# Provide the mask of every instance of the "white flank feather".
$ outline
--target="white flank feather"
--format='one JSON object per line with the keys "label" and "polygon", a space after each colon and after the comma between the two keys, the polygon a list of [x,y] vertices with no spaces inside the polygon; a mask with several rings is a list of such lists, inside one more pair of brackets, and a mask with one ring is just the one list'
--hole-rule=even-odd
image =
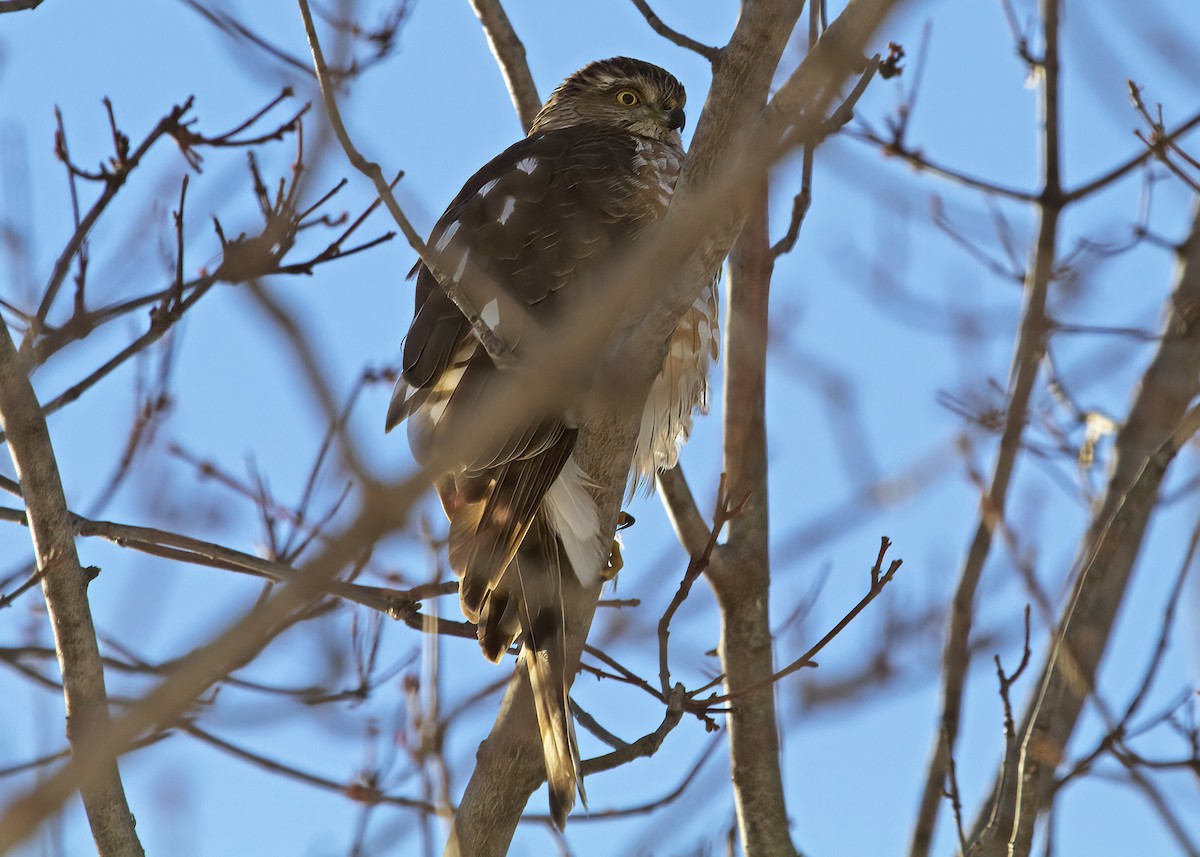
{"label": "white flank feather", "polygon": [[575,574],[584,585],[592,585],[598,577],[602,566],[607,561],[606,545],[601,544],[598,510],[587,488],[592,482],[578,465],[572,455],[567,460],[561,472],[548,491],[544,501],[553,527],[558,534]]}
{"label": "white flank feather", "polygon": [[632,466],[633,478],[629,494],[631,498],[643,485],[648,493],[652,489],[655,472],[675,467],[681,450],[691,432],[693,413],[696,409],[707,411],[707,376],[715,355],[717,330],[715,312],[715,281],[699,296],[672,336],[662,370],[654,380],[644,408]]}

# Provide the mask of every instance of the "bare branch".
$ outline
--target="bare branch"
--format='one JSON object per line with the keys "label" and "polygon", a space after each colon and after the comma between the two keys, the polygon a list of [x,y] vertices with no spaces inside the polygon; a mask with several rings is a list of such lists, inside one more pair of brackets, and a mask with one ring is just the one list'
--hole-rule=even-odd
{"label": "bare branch", "polygon": [[705,45],[686,35],[667,26],[651,8],[646,0],[632,0],[633,4],[643,16],[651,28],[659,35],[676,45],[692,51],[707,59],[711,63],[715,62],[721,56],[721,49]]}
{"label": "bare branch", "polygon": [[[719,738],[715,735],[698,756],[697,760],[681,779],[678,785],[661,797],[635,806],[606,810],[593,810],[575,819],[573,823],[601,822],[617,818],[633,817],[650,813],[677,800],[695,780],[697,775],[704,765],[712,756],[719,745]],[[522,820],[550,823],[550,816],[526,815]]]}
{"label": "bare branch", "polygon": [[959,857],[965,857],[967,845],[963,822],[962,807],[955,760],[952,752],[947,747],[947,782],[944,794],[951,802],[952,810],[955,822],[959,845]]}
{"label": "bare branch", "polygon": [[1033,261],[1026,272],[1024,305],[1010,371],[1004,427],[993,469],[990,488],[982,498],[975,533],[963,563],[953,601],[949,631],[943,653],[941,716],[945,739],[937,739],[929,765],[909,853],[910,857],[928,857],[948,766],[948,755],[956,746],[962,711],[962,699],[970,658],[970,634],[974,619],[976,594],[997,525],[1004,517],[1008,490],[1020,450],[1032,394],[1045,349],[1048,324],[1046,313],[1047,296],[1055,271],[1059,217],[1065,204],[1060,183],[1060,140],[1058,38],[1058,0],[1044,0],[1043,11],[1046,45],[1043,85],[1041,92],[1043,187],[1038,199],[1039,223]]}
{"label": "bare branch", "polygon": [[671,691],[671,678],[668,655],[669,626],[675,614],[689,595],[693,584],[710,565],[717,540],[724,526],[741,512],[749,499],[749,492],[734,504],[727,492],[727,481],[723,473],[717,493],[716,507],[713,516],[713,523],[702,551],[692,556],[678,589],[658,623],[660,689],[664,697],[669,699]]}
{"label": "bare branch", "polygon": [[[156,142],[178,130],[183,116],[191,109],[193,99],[189,98],[182,104],[176,106],[161,120],[155,126],[132,152],[127,151],[127,140],[125,146],[117,145],[112,164],[112,170],[101,172],[104,188],[96,201],[81,220],[55,264],[36,316],[39,325],[44,324],[63,281],[68,273],[71,263],[81,248],[92,228],[124,184],[127,177],[138,165],[146,153]],[[57,150],[67,164],[65,142],[60,140]],[[114,138],[118,134],[114,128]]]}
{"label": "bare branch", "polygon": [[[258,557],[216,544],[159,529],[104,521],[94,521],[68,512],[72,531],[79,536],[101,538],[125,548],[182,562],[248,574],[278,583],[285,583],[296,578],[298,571],[286,564]],[[384,613],[395,619],[404,619],[416,609],[422,599],[432,595],[457,591],[455,584],[448,584],[432,589],[423,585],[410,590],[403,591],[331,580],[323,586],[324,592]],[[15,509],[0,507],[0,519],[27,525],[27,513]],[[15,598],[18,593],[12,593],[7,599]]]}
{"label": "bare branch", "polygon": [[615,768],[641,758],[652,756],[657,752],[666,736],[670,732],[678,725],[684,715],[684,691],[682,685],[676,685],[669,695],[667,709],[662,722],[656,730],[603,756],[585,760],[582,764],[582,774],[589,775]]}
{"label": "bare branch", "polygon": [[[1088,197],[1120,179],[1155,156],[1155,148],[1150,145],[1124,162],[1098,177],[1065,193],[1066,201],[1071,202]],[[1164,131],[1160,138],[1163,143],[1173,142],[1200,125],[1200,112],[1197,113],[1170,131]]]}
{"label": "bare branch", "polygon": [[528,132],[541,107],[541,100],[527,63],[524,45],[513,28],[500,0],[471,0],[471,5],[480,21],[488,40],[489,45],[502,73],[516,112],[524,130]]}
{"label": "bare branch", "polygon": [[[1094,677],[1126,589],[1167,468],[1180,448],[1197,428],[1200,412],[1188,406],[1200,391],[1200,325],[1196,325],[1196,307],[1200,305],[1200,213],[1180,254],[1178,279],[1158,351],[1139,383],[1137,396],[1115,442],[1115,459],[1106,494],[1081,547],[1082,564],[1071,598],[1060,619],[1052,650],[1038,681],[1039,690],[1025,714],[1019,732],[1023,737],[1019,803],[1014,814],[1013,830],[998,831],[1006,841],[1011,835],[1018,844],[1029,842],[1030,830],[1053,787],[1053,775],[1087,698],[1092,694]],[[999,793],[1002,784],[1000,775],[994,780],[993,793]],[[1039,750],[1036,756],[1027,751],[1035,743]]]}
{"label": "bare branch", "polygon": [[30,836],[45,817],[55,811],[76,788],[91,789],[115,756],[127,749],[147,728],[172,719],[189,706],[208,687],[266,644],[297,611],[303,611],[318,598],[325,582],[362,555],[363,545],[369,545],[399,521],[396,511],[408,508],[420,494],[421,479],[410,484],[390,492],[378,487],[379,499],[365,505],[365,512],[345,531],[329,541],[323,552],[310,563],[308,570],[255,605],[208,644],[193,651],[155,689],[104,728],[94,730],[90,743],[72,756],[72,761],[41,781],[34,791],[12,803],[0,817],[0,852]]}
{"label": "bare branch", "polygon": [[1200,178],[1189,175],[1184,167],[1175,162],[1180,159],[1194,170],[1200,171],[1200,162],[1186,153],[1176,142],[1177,135],[1168,134],[1163,119],[1161,103],[1157,108],[1157,116],[1152,116],[1141,97],[1141,89],[1129,80],[1128,87],[1135,108],[1150,129],[1148,137],[1140,129],[1134,133],[1146,146],[1147,153],[1164,165],[1193,191],[1200,192]]}
{"label": "bare branch", "polygon": [[468,294],[468,286],[474,285],[489,298],[497,300],[502,317],[527,319],[528,314],[504,291],[495,287],[482,272],[468,262],[464,277],[452,276],[442,268],[437,257],[424,242],[400,207],[378,163],[367,160],[354,145],[345,127],[335,96],[334,89],[315,28],[307,0],[298,0],[318,81],[331,125],[348,159],[355,168],[373,181],[377,192],[409,243],[468,321],[493,362],[500,367],[512,366],[514,359],[514,346],[497,335],[482,318],[477,299]]}
{"label": "bare branch", "polygon": [[814,160],[812,146],[805,145],[803,154],[801,188],[794,198],[790,220],[788,228],[784,236],[772,246],[771,251],[773,257],[777,258],[790,252],[795,246],[802,224],[811,204],[812,198],[812,173]]}
{"label": "bare branch", "polygon": [[[89,576],[80,565],[58,468],[44,416],[6,325],[0,325],[0,419],[25,497],[41,581],[62,673],[68,736],[74,760],[98,752],[97,737],[110,725],[104,675],[87,595]],[[143,854],[113,754],[99,750],[96,777],[89,783],[79,784],[96,847],[100,855],[119,857]],[[30,808],[19,803],[10,807],[10,813],[27,814]]]}
{"label": "bare branch", "polygon": [[1037,195],[1028,191],[983,178],[977,177],[932,160],[919,150],[911,147],[902,141],[886,138],[870,128],[866,127],[862,129],[851,129],[846,133],[852,138],[879,146],[885,156],[899,157],[918,171],[925,171],[963,186],[981,191],[991,195],[1024,202],[1032,202],[1037,199]]}
{"label": "bare branch", "polygon": [[656,474],[656,483],[659,494],[681,545],[690,557],[703,552],[710,531],[702,517],[680,466]]}
{"label": "bare branch", "polygon": [[1011,698],[1011,687],[1028,666],[1031,657],[1030,640],[1030,608],[1027,604],[1024,610],[1024,643],[1021,660],[1017,669],[1010,676],[1004,672],[998,653],[993,657],[998,681],[998,691],[1002,702],[1005,746],[1002,764],[1002,784],[991,806],[991,817],[986,828],[965,852],[972,857],[980,857],[1001,845],[1003,832],[1012,827],[1014,802],[1012,798],[1019,786],[1017,781],[1021,758],[1021,742],[1014,723]]}
{"label": "bare branch", "polygon": [[177,725],[179,731],[246,763],[267,771],[283,775],[291,780],[336,793],[366,804],[383,804],[419,810],[424,813],[439,815],[444,814],[441,808],[428,802],[400,795],[387,794],[361,776],[353,782],[338,782],[302,769],[267,757],[226,740],[191,722],[184,722]]}
{"label": "bare branch", "polygon": [[891,581],[902,564],[903,560],[892,560],[886,572],[882,568],[882,560],[892,543],[884,536],[877,561],[871,570],[871,584],[866,595],[846,614],[816,643],[802,655],[784,667],[750,686],[722,695],[716,695],[693,701],[709,708],[735,700],[762,688],[768,687],[785,677],[804,668],[818,667],[815,657],[859,615],[883,590]]}
{"label": "bare branch", "polygon": [[241,40],[253,45],[267,55],[300,73],[311,76],[313,72],[302,59],[294,56],[273,44],[226,12],[209,8],[198,0],[181,0],[184,4],[191,8],[222,32],[234,39]]}

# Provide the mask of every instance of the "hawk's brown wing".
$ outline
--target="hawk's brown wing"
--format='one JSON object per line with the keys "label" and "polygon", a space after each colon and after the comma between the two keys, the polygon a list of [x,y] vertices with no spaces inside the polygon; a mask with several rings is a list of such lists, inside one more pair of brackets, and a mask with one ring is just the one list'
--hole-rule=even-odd
{"label": "hawk's brown wing", "polygon": [[[636,233],[632,162],[636,143],[630,136],[579,126],[533,135],[509,148],[472,176],[435,226],[429,243],[440,256],[439,266],[451,276],[476,272],[528,310],[530,318],[547,327],[560,315],[569,288]],[[462,579],[462,604],[467,616],[477,620],[489,592],[496,586],[573,447],[574,433],[560,410],[534,414],[460,463],[460,470],[442,484],[442,501],[451,520],[451,564]],[[469,324],[423,264],[418,266],[415,316],[404,345],[403,372],[388,417],[389,428],[408,417],[410,442],[420,460],[447,427],[486,421],[477,403],[499,372],[477,341]],[[483,317],[500,337],[520,350],[521,320],[489,313],[485,301]]]}
{"label": "hawk's brown wing", "polygon": [[[618,245],[627,241],[640,224],[632,198],[637,192],[631,167],[636,145],[630,136],[584,126],[539,133],[516,143],[482,168],[467,182],[434,227],[429,242],[449,276],[474,271],[521,304],[542,324],[551,323],[562,303],[553,296]],[[474,350],[470,325],[423,264],[416,264],[415,314],[405,342],[402,373],[413,397],[429,394],[443,373],[465,361],[463,347]],[[505,342],[519,346],[521,319],[489,318],[485,319]],[[388,428],[406,418],[421,402],[399,398],[389,413]]]}

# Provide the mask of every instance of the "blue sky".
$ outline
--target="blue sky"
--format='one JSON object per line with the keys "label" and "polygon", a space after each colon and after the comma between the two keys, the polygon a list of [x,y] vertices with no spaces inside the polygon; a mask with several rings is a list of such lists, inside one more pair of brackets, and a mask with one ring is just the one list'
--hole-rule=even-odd
{"label": "blue sky", "polygon": [[[777,660],[791,661],[859,598],[883,533],[906,564],[894,586],[823,654],[820,670],[780,684],[786,783],[797,845],[812,855],[896,854],[905,849],[935,723],[940,623],[893,653],[901,677],[884,689],[809,710],[803,693],[857,673],[885,631],[887,620],[945,604],[975,522],[976,498],[967,467],[989,471],[995,439],[975,432],[961,452],[962,419],[939,404],[939,394],[998,402],[989,382],[1005,383],[1020,288],[980,266],[932,224],[934,194],[959,230],[999,256],[993,214],[981,196],[918,174],[856,141],[836,138],[818,153],[813,206],[796,247],[775,274],[768,401],[772,480],[773,608],[779,626],[819,584],[816,607],[777,635]],[[55,104],[62,109],[74,158],[91,165],[109,152],[102,97],[111,97],[122,127],[136,140],[172,105],[193,94],[201,130],[223,132],[289,85],[312,100],[312,83],[269,60],[252,60],[180,2],[48,0],[37,11],[0,17],[0,215],[26,227],[32,258],[0,262],[0,295],[25,305],[27,271],[39,289],[71,227],[65,178],[51,151]],[[172,527],[253,552],[262,542],[255,510],[165,452],[172,443],[243,475],[250,461],[285,503],[298,497],[324,430],[323,416],[295,373],[289,350],[244,290],[223,285],[202,301],[175,337],[174,406],[149,451],[102,517]],[[404,169],[399,200],[423,231],[477,167],[521,135],[501,79],[469,4],[455,0],[416,0],[394,56],[359,80],[343,108],[360,148],[389,172]],[[147,852],[176,855],[347,854],[360,807],[343,797],[273,776],[181,736],[130,756],[122,767]],[[930,46],[908,140],[931,157],[964,171],[1032,190],[1037,187],[1036,105],[998,3],[909,2],[875,40],[904,43],[913,61],[928,24]],[[1198,108],[1200,22],[1187,0],[1158,0],[1134,18],[1119,4],[1067,4],[1064,30],[1065,182],[1072,187],[1138,151],[1124,80],[1132,77],[1177,121]],[[364,367],[393,363],[410,313],[412,251],[398,242],[267,287],[298,315],[334,389],[347,395]],[[81,558],[105,570],[92,589],[99,628],[149,660],[179,656],[253,604],[258,586],[220,571],[181,567],[84,540]],[[343,782],[363,763],[368,726],[403,720],[395,680],[370,703],[307,709],[227,687],[199,721],[216,734]],[[508,6],[542,94],[585,61],[624,53],[669,67],[689,88],[690,130],[705,98],[708,63],[656,37],[630,3],[513,3]],[[89,293],[99,302],[162,287],[173,256],[170,215],[186,165],[169,144],[155,149],[93,235]],[[719,837],[733,816],[723,744],[682,800],[660,814],[611,823],[573,819],[566,838],[579,855],[686,854]],[[1197,513],[1194,493],[1175,502],[1156,519],[1100,680],[1119,708],[1151,653],[1166,595]],[[1119,257],[1094,260],[1052,296],[1053,313],[1070,322],[1154,328],[1171,279],[1171,254],[1148,245]],[[135,409],[133,365],[49,421],[72,508],[88,511],[119,458]],[[1069,461],[1023,459],[1010,498],[1010,519],[1050,594],[1059,595],[1087,518]],[[1061,854],[1177,854],[1145,800],[1123,785],[1096,778],[1067,790],[1056,825]],[[636,615],[602,614],[592,638],[611,639],[625,623],[656,622],[686,565],[655,499],[636,502],[618,595],[644,600]],[[1153,346],[1110,337],[1056,338],[1053,353],[1077,401],[1120,416]],[[275,642],[243,676],[272,684],[344,683],[351,627],[370,618],[345,610]],[[212,153],[189,190],[187,265],[192,272],[216,258],[209,216],[217,212],[231,234],[254,224],[242,153]],[[653,799],[673,787],[709,740],[697,722],[683,722],[655,757],[587,782],[594,811]],[[61,747],[61,699],[6,671],[0,674],[0,767]],[[1001,712],[988,650],[972,675],[958,760],[963,796],[974,807],[1001,751]],[[997,544],[983,580],[980,624],[1008,665],[1020,659],[1020,612],[1027,599],[1009,554]],[[709,591],[699,586],[672,627],[672,663],[680,679],[695,686],[712,674],[719,624]],[[1066,216],[1062,245],[1127,237],[1142,189],[1136,174]],[[625,739],[653,729],[662,713],[644,694],[582,677],[577,700]],[[140,316],[98,332],[40,369],[33,380],[42,397],[52,397],[142,329]],[[378,473],[395,477],[413,468],[402,437],[382,435],[387,389],[364,392],[349,429]],[[1198,683],[1196,588],[1191,585],[1150,711]],[[659,15],[705,43],[722,43],[736,19],[734,2],[659,0]],[[720,470],[719,394],[683,459],[703,508],[710,509]],[[442,643],[447,706],[500,675],[466,641]],[[293,3],[231,5],[284,49],[305,57],[302,27]],[[371,854],[421,854],[414,815],[381,807],[369,822]],[[1170,241],[1183,237],[1192,200],[1178,181],[1158,182],[1149,226]],[[334,209],[360,212],[372,193],[335,150],[316,164],[313,189],[350,178]],[[0,644],[46,643],[36,592],[0,616]],[[376,554],[380,567],[424,580],[432,565],[416,536],[396,536]],[[81,811],[75,806],[25,854],[89,853]],[[448,754],[460,790],[496,698],[452,734]],[[873,83],[857,114],[880,129],[913,75]],[[775,170],[773,234],[782,233],[800,175],[794,159]],[[1195,783],[1176,775],[1163,788],[1194,837],[1200,835]],[[656,642],[632,637],[612,644],[627,665],[648,675],[657,671]],[[383,661],[408,664],[423,641],[404,627],[385,629]],[[1000,202],[1022,261],[1035,227],[1029,207]],[[552,853],[555,847],[539,825],[522,826],[513,853]],[[29,556],[25,530],[0,530],[8,569]],[[289,142],[265,151],[264,171],[278,177],[294,155]],[[853,415],[847,423],[822,389],[845,382]],[[1169,483],[1177,488],[1196,472],[1195,454],[1183,454]],[[308,144],[319,150],[323,115],[317,106],[307,119]],[[150,685],[114,675],[110,690],[133,695]],[[400,758],[394,790],[417,794]],[[1085,718],[1077,750],[1098,736],[1093,717]],[[32,780],[0,780],[0,796],[14,795]],[[1177,745],[1150,735],[1146,751],[1177,752]],[[951,826],[941,825],[937,854],[953,848]],[[328,479],[318,493],[327,502],[341,486]],[[390,227],[376,215],[365,237]]]}

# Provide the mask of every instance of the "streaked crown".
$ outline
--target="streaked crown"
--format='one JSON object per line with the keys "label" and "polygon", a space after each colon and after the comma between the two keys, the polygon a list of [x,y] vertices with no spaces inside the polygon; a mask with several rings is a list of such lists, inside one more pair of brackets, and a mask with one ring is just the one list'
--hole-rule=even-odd
{"label": "streaked crown", "polygon": [[627,57],[617,57],[590,63],[572,74],[556,88],[536,118],[530,133],[587,124],[614,127],[654,139],[677,141],[684,122],[685,88],[673,75],[656,65]]}

